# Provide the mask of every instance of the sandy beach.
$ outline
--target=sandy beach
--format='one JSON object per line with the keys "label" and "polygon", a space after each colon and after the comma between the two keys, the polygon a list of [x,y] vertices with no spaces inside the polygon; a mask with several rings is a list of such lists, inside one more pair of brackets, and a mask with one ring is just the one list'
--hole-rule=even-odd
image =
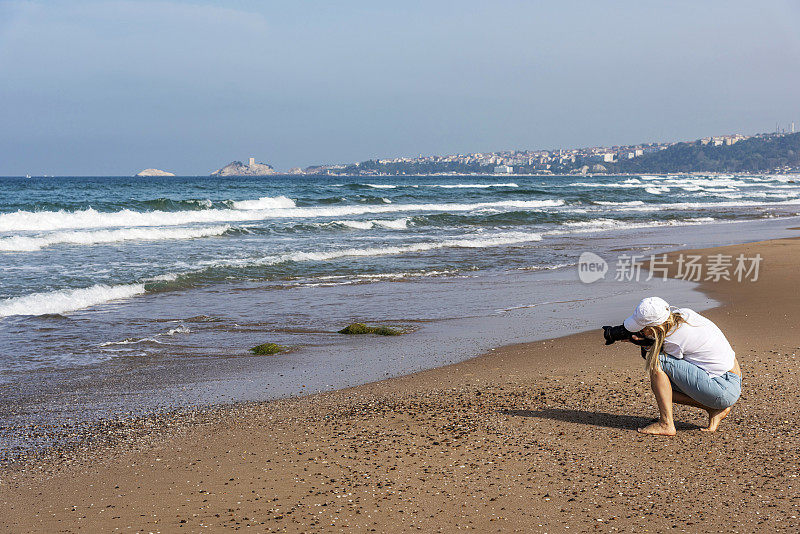
{"label": "sandy beach", "polygon": [[[422,373],[325,394],[277,402],[228,406],[206,412],[151,418],[131,427],[106,425],[86,449],[52,454],[47,458],[9,465],[0,471],[0,530],[15,532],[182,532],[231,530],[307,532],[488,531],[561,532],[590,531],[665,531],[718,532],[797,531],[800,527],[798,399],[799,395],[797,318],[800,311],[796,265],[800,240],[785,239],[704,250],[703,254],[763,256],[758,282],[704,282],[701,290],[724,305],[704,313],[723,329],[736,351],[744,373],[744,393],[716,434],[701,432],[706,413],[682,406],[676,408],[677,437],[644,436],[635,431],[658,415],[638,351],[626,343],[604,348],[599,330],[553,340],[500,348],[475,359]],[[609,317],[608,323],[620,323],[624,317]]]}

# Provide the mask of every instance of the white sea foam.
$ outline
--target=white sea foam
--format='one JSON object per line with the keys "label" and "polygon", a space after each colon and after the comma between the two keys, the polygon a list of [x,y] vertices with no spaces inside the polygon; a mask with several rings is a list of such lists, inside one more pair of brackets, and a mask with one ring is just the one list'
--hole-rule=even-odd
{"label": "white sea foam", "polygon": [[356,229],[367,230],[377,227],[381,227],[389,229],[407,229],[409,218],[399,218],[401,219],[383,220],[368,220],[364,221],[350,220],[338,220],[333,222],[332,224],[337,224]]}
{"label": "white sea foam", "polygon": [[171,329],[163,335],[169,336],[173,336],[177,334],[186,334],[191,333],[190,329],[184,325],[181,325],[176,328]]}
{"label": "white sea foam", "polygon": [[166,273],[164,274],[158,275],[151,278],[144,280],[149,282],[170,281],[176,281],[179,275],[176,273]]}
{"label": "white sea foam", "polygon": [[405,212],[409,211],[454,212],[470,211],[486,208],[509,209],[538,209],[561,206],[565,201],[558,199],[545,200],[515,200],[466,204],[456,203],[325,206],[305,207],[279,207],[264,209],[217,209],[171,212],[159,211],[139,212],[126,209],[115,212],[100,212],[90,209],[75,212],[57,211],[30,212],[22,211],[0,214],[0,232],[29,231],[49,231],[61,229],[133,226],[137,227],[154,226],[172,226],[199,223],[255,221],[264,219],[293,218],[337,217],[356,215]]}
{"label": "white sea foam", "polygon": [[137,339],[133,338],[129,338],[121,341],[111,341],[102,343],[98,346],[103,347],[121,345],[125,345],[145,343],[151,343],[162,344],[164,343],[154,338],[143,338]]}
{"label": "white sea foam", "polygon": [[600,201],[596,200],[592,202],[597,205],[610,206],[637,206],[645,204],[643,201],[618,201],[620,202],[612,201]]}
{"label": "white sea foam", "polygon": [[667,187],[660,186],[656,187],[646,187],[645,190],[646,192],[657,195],[670,191],[671,190]]}
{"label": "white sea foam", "polygon": [[[542,240],[541,235],[527,232],[508,232],[489,236],[478,236],[448,239],[438,241],[414,243],[404,245],[380,247],[353,248],[316,252],[295,252],[264,258],[246,258],[234,260],[199,262],[206,267],[239,267],[255,265],[270,265],[287,262],[324,261],[347,257],[359,257],[393,255],[418,252],[446,248],[483,248],[528,243]],[[114,286],[100,285],[78,289],[68,289],[32,294],[0,301],[0,316],[59,314],[91,307],[111,301],[128,298],[145,293],[144,283]],[[171,274],[167,276],[171,279],[176,275]],[[173,333],[182,333],[179,328]]]}
{"label": "white sea foam", "polygon": [[36,236],[15,236],[0,238],[0,251],[9,252],[36,251],[52,245],[61,244],[89,245],[127,241],[152,240],[150,241],[189,239],[222,235],[231,228],[228,224],[202,228],[168,228],[164,229],[142,228],[134,228],[114,230],[102,230],[79,232],[57,232]]}
{"label": "white sea foam", "polygon": [[[717,193],[731,193],[736,192],[739,190],[738,189],[730,187],[715,187],[711,188],[705,188],[704,191],[712,194]],[[749,192],[748,195],[750,194]]]}
{"label": "white sea foam", "polygon": [[633,189],[640,189],[653,186],[653,183],[643,183],[635,182],[637,183],[623,182],[600,183],[584,182],[576,182],[568,184],[569,186],[593,188],[610,188]]}
{"label": "white sea foam", "polygon": [[759,184],[766,188],[775,189],[787,190],[796,191],[800,191],[800,186],[793,184],[775,184],[766,183],[762,184]]}
{"label": "white sea foam", "polygon": [[771,202],[749,201],[751,200],[716,202],[687,202],[673,203],[647,204],[640,206],[620,206],[613,209],[616,211],[660,211],[708,209],[725,209],[737,207],[757,207],[766,208],[778,206],[787,206],[800,204],[800,199],[787,200]]}
{"label": "white sea foam", "polygon": [[345,226],[349,228],[366,230],[364,229],[370,229],[374,227],[374,222],[370,221],[340,220],[342,221],[334,221],[334,224]]}
{"label": "white sea foam", "polygon": [[517,188],[520,186],[515,183],[494,183],[492,184],[422,184],[423,187],[443,188],[448,189],[471,188]]}
{"label": "white sea foam", "polygon": [[312,278],[318,282],[300,282],[298,285],[305,287],[327,287],[345,285],[351,285],[365,282],[389,280],[402,280],[412,278],[428,277],[447,275],[454,275],[459,274],[464,277],[463,273],[457,270],[424,270],[426,271],[396,272],[388,273],[366,274],[356,276],[346,275],[323,276]]}
{"label": "white sea foam", "polygon": [[410,218],[404,218],[385,220],[377,220],[371,221],[376,225],[381,226],[385,228],[392,229],[407,229]]}
{"label": "white sea foam", "polygon": [[658,188],[679,187],[687,191],[696,191],[715,188],[763,187],[769,185],[759,182],[755,182],[746,177],[737,178],[720,176],[711,178],[707,177],[644,176],[640,177],[645,182],[635,178],[612,182],[576,182],[568,185],[592,188],[641,188],[647,190],[651,188]]}
{"label": "white sea foam", "polygon": [[325,261],[345,257],[356,257],[393,255],[426,251],[444,248],[482,248],[507,245],[520,244],[527,242],[539,241],[543,238],[539,234],[524,232],[507,232],[491,236],[472,237],[456,239],[447,239],[440,241],[414,243],[405,245],[381,247],[351,248],[320,252],[295,252],[281,255],[276,258],[262,260],[266,263],[281,263],[291,261],[297,262],[304,261]]}
{"label": "white sea foam", "polygon": [[681,226],[696,225],[715,221],[715,219],[710,217],[701,217],[682,220],[636,222],[625,221],[614,219],[602,218],[585,221],[568,222],[563,225],[565,228],[550,231],[545,233],[545,235],[560,235],[578,233],[586,233],[607,230],[622,230],[655,227],[666,226]]}
{"label": "white sea foam", "polygon": [[[456,189],[465,188],[476,188],[480,189],[487,188],[501,188],[505,187],[510,188],[517,188],[520,186],[516,183],[509,182],[505,183],[498,183],[482,184],[478,183],[456,184],[375,184],[371,183],[359,184],[368,187],[379,189],[413,188],[427,187],[434,188]],[[333,184],[332,187],[342,187],[346,184]]]}
{"label": "white sea foam", "polygon": [[795,182],[800,183],[800,177],[797,175],[768,175],[762,179],[767,179],[786,183],[789,182]]}
{"label": "white sea foam", "polygon": [[503,232],[489,235],[474,235],[462,238],[450,238],[437,241],[418,242],[403,245],[380,247],[348,248],[325,251],[318,251],[306,252],[299,251],[264,257],[247,257],[223,260],[213,259],[195,262],[190,266],[194,272],[208,268],[223,268],[227,267],[242,268],[265,265],[273,265],[286,262],[323,261],[345,257],[385,256],[447,248],[480,248],[518,244],[542,240],[541,234],[526,232]]}
{"label": "white sea foam", "polygon": [[258,199],[237,201],[232,202],[233,209],[244,210],[258,210],[273,209],[294,208],[296,205],[292,199],[284,196],[280,196],[276,197],[262,197]]}
{"label": "white sea foam", "polygon": [[536,265],[532,266],[520,267],[516,268],[516,270],[529,271],[533,271],[554,270],[559,269],[565,267],[570,267],[576,265],[576,263],[555,263],[557,264],[543,265]]}
{"label": "white sea foam", "polygon": [[758,191],[749,193],[747,196],[751,197],[760,198],[772,198],[780,200],[789,200],[793,197],[800,196],[800,190],[790,191],[784,191],[775,191],[771,192],[765,191]]}
{"label": "white sea foam", "polygon": [[[121,341],[110,341],[102,343],[98,346],[105,347],[123,345],[134,345],[144,343],[154,343],[162,345],[166,343],[156,338],[164,336],[171,337],[180,334],[185,334],[192,333],[190,329],[182,324],[177,327],[169,330],[166,332],[158,334],[153,337],[137,338],[128,338]],[[115,349],[107,349],[112,351]]]}
{"label": "white sea foam", "polygon": [[72,289],[67,289],[38,293],[7,299],[0,301],[0,317],[5,317],[17,315],[32,315],[59,314],[86,308],[115,300],[128,298],[145,292],[144,284],[130,284],[113,286],[103,285],[96,285],[88,288]]}

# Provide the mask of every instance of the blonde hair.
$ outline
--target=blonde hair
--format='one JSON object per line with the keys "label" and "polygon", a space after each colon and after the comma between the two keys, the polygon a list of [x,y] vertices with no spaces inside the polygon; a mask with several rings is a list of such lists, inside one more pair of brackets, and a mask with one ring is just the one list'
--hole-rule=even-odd
{"label": "blonde hair", "polygon": [[669,318],[663,323],[656,325],[650,325],[643,328],[641,332],[647,337],[653,338],[655,340],[649,349],[646,356],[646,369],[650,372],[660,369],[659,356],[662,350],[665,338],[682,324],[687,322],[678,312],[671,312]]}

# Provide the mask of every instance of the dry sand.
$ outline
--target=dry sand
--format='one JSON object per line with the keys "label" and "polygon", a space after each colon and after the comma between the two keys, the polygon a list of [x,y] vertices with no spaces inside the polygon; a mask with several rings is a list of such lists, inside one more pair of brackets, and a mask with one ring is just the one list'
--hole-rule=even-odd
{"label": "dry sand", "polygon": [[635,430],[658,415],[637,348],[625,344],[603,347],[599,331],[548,341],[507,347],[456,365],[342,391],[286,401],[222,408],[189,421],[186,416],[125,432],[106,429],[108,436],[128,436],[112,444],[9,467],[0,471],[0,529],[5,531],[86,532],[179,532],[224,530],[367,532],[479,530],[540,532],[685,530],[706,532],[799,531],[800,525],[798,398],[800,394],[797,323],[800,309],[797,259],[800,255],[800,240],[780,240],[713,249],[713,253],[763,255],[759,282],[705,283],[702,289],[725,305],[705,313],[729,335],[744,372],[744,394],[716,434],[698,431],[706,420],[704,412],[688,407],[676,407],[677,437],[644,436]]}

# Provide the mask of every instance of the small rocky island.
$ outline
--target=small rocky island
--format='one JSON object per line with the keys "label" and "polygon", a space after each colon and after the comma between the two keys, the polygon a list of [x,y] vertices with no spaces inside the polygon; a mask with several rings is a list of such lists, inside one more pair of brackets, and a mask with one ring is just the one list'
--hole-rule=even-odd
{"label": "small rocky island", "polygon": [[173,173],[153,168],[149,168],[143,170],[133,176],[140,177],[163,176],[175,176],[175,174]]}
{"label": "small rocky island", "polygon": [[259,176],[276,174],[275,169],[270,165],[263,163],[256,163],[254,158],[251,157],[246,165],[240,161],[235,161],[218,170],[210,174],[213,176]]}

